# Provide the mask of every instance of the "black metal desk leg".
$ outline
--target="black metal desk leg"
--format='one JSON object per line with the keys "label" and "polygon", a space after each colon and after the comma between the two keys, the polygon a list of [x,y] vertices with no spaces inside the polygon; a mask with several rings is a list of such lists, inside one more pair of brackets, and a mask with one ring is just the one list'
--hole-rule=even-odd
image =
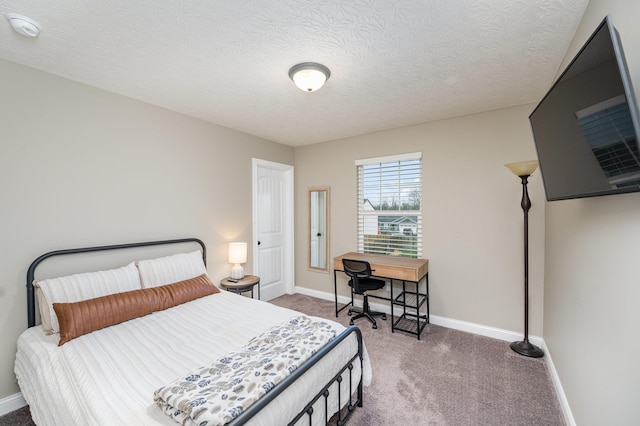
{"label": "black metal desk leg", "polygon": [[430,317],[429,298],[429,279],[428,272],[425,276],[426,292],[426,299],[427,321],[426,321],[429,325],[430,323]]}
{"label": "black metal desk leg", "polygon": [[335,268],[333,272],[334,278],[334,287],[335,307],[335,315],[337,319],[338,317],[339,312],[338,307],[338,303],[337,284],[337,277]]}
{"label": "black metal desk leg", "polygon": [[390,295],[391,319],[391,323],[392,333],[396,332],[395,331],[394,309],[393,285],[393,280],[394,279],[390,278]]}

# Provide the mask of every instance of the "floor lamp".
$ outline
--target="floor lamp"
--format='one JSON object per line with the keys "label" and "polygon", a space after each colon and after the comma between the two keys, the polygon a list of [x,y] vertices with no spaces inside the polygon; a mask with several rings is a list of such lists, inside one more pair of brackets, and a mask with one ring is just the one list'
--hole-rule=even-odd
{"label": "floor lamp", "polygon": [[528,337],[528,212],[531,206],[531,202],[529,198],[527,189],[528,177],[537,169],[538,161],[528,161],[505,164],[516,176],[520,177],[523,190],[521,204],[524,214],[524,340],[510,343],[511,349],[520,354],[525,356],[538,358],[543,357],[544,353],[541,349],[529,342]]}

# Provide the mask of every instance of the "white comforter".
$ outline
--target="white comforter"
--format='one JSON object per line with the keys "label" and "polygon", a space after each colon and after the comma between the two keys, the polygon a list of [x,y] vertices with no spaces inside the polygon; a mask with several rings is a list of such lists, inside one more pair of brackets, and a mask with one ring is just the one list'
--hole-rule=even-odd
{"label": "white comforter", "polygon": [[[19,338],[15,370],[23,395],[30,406],[34,420],[38,425],[57,424],[108,425],[118,424],[155,425],[177,425],[153,403],[154,390],[227,353],[238,349],[250,339],[263,331],[296,315],[293,311],[226,292],[222,292],[201,299],[85,335],[58,348],[58,335],[46,336],[40,326],[26,330]],[[309,390],[327,382],[335,373],[335,366],[342,364],[356,344],[354,339],[348,339],[343,351],[333,351],[305,375],[304,381],[297,381],[256,417],[250,424],[274,425],[293,418],[310,397]],[[371,381],[370,364],[365,350],[364,371],[364,385]],[[344,329],[343,325],[330,321],[339,334]],[[348,387],[348,379],[342,385]]]}

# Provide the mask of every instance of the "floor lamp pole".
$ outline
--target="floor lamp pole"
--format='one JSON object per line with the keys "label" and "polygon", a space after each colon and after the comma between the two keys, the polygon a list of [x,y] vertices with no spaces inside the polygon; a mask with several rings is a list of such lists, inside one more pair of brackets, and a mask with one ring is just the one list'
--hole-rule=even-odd
{"label": "floor lamp pole", "polygon": [[537,167],[537,161],[530,162],[513,163],[505,165],[521,178],[522,188],[523,188],[521,205],[524,215],[524,340],[510,343],[511,349],[520,354],[525,356],[538,358],[543,357],[544,353],[541,349],[529,342],[528,335],[528,274],[529,270],[528,263],[528,213],[531,207],[531,202],[527,190],[528,178]]}

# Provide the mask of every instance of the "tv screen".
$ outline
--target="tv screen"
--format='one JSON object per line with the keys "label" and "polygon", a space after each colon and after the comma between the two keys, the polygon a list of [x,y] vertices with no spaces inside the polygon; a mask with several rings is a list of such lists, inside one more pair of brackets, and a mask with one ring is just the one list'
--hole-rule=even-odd
{"label": "tv screen", "polygon": [[607,16],[531,114],[530,119],[546,194],[549,201],[640,191],[640,154],[638,137],[640,133],[638,109],[618,33]]}

